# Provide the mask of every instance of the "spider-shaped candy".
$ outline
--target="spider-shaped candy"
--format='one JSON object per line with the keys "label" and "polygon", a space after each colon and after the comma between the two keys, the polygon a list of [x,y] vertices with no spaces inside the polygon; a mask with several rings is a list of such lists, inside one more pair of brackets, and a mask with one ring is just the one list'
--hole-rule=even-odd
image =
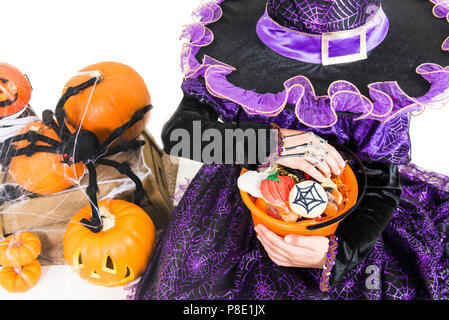
{"label": "spider-shaped candy", "polygon": [[[135,112],[128,122],[112,131],[104,142],[100,144],[98,139],[93,132],[81,129],[72,133],[65,121],[65,112],[63,107],[69,98],[101,81],[96,77],[91,79],[75,87],[69,87],[56,106],[55,114],[50,110],[45,110],[42,115],[42,122],[56,132],[61,142],[31,130],[23,134],[17,135],[6,140],[0,145],[0,159],[4,169],[8,167],[12,158],[21,155],[31,156],[40,152],[58,154],[63,156],[63,163],[70,165],[77,163],[84,163],[88,171],[89,181],[86,191],[90,201],[92,212],[91,220],[84,219],[80,222],[95,233],[100,232],[103,227],[103,222],[98,209],[97,192],[98,194],[97,173],[94,164],[98,164],[112,167],[130,178],[135,184],[134,200],[137,205],[143,200],[145,193],[141,181],[132,171],[129,162],[117,162],[106,157],[122,152],[137,150],[143,146],[145,142],[140,140],[124,141],[112,146],[112,144],[130,128],[144,117],[147,112],[153,108],[151,104]],[[28,141],[29,143],[26,147],[20,148],[14,147],[13,142]],[[37,145],[38,142],[44,143],[48,145]]]}

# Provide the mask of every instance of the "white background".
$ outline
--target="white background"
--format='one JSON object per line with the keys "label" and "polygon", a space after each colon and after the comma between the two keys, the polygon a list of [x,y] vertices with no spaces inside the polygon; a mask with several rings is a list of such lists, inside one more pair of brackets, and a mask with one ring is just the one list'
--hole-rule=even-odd
{"label": "white background", "polygon": [[[178,40],[183,26],[191,22],[190,13],[199,4],[200,0],[173,0],[169,1],[143,0],[73,0],[15,0],[2,2],[2,28],[0,50],[0,61],[12,64],[28,75],[34,88],[31,105],[38,113],[47,108],[53,108],[57,102],[66,81],[80,69],[88,65],[102,61],[118,61],[128,64],[138,71],[144,78],[150,91],[154,108],[149,125],[149,129],[159,142],[162,125],[176,109],[182,97],[180,86],[182,80],[179,58],[182,43]],[[443,173],[449,174],[448,152],[449,108],[439,111],[426,111],[422,116],[413,119],[411,135],[413,145],[412,154],[415,164]],[[95,298],[99,295],[109,298],[123,298],[123,291],[115,289],[108,289],[102,293],[83,283],[76,283],[77,279],[70,277],[71,290],[61,295],[67,287],[67,270],[45,270],[41,283],[27,295],[14,296],[6,295],[0,287],[0,298],[23,297],[76,297]]]}

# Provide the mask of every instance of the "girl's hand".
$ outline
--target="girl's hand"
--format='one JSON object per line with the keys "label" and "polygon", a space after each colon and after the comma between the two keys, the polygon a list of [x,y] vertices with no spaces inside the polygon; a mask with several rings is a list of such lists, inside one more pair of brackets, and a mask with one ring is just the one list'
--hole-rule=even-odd
{"label": "girl's hand", "polygon": [[320,182],[323,182],[326,178],[330,178],[331,174],[339,175],[346,165],[345,161],[335,148],[319,137],[313,134],[295,130],[285,129],[281,129],[281,134],[284,139],[284,151],[277,163],[290,168],[301,170]]}
{"label": "girl's hand", "polygon": [[257,237],[264,247],[271,260],[279,266],[288,267],[313,268],[323,268],[326,259],[326,255],[329,245],[329,240],[327,237],[317,236],[307,236],[289,235],[284,238],[277,235],[262,225],[257,225],[255,229],[257,233]]}

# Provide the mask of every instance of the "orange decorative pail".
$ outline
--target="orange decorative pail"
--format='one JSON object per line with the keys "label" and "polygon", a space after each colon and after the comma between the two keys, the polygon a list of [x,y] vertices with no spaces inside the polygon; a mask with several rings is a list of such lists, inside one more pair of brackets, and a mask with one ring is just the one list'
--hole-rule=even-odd
{"label": "orange decorative pail", "polygon": [[[241,191],[242,198],[245,204],[251,213],[254,225],[262,224],[280,236],[285,236],[291,234],[295,234],[307,236],[330,236],[336,232],[339,222],[347,216],[349,210],[355,206],[358,200],[359,190],[356,176],[351,168],[348,164],[340,176],[341,181],[347,188],[347,200],[344,207],[339,210],[336,214],[318,219],[302,220],[295,223],[289,223],[272,217],[267,214],[265,208],[265,202],[261,199],[255,199],[245,192]],[[243,169],[241,175],[248,170]]]}

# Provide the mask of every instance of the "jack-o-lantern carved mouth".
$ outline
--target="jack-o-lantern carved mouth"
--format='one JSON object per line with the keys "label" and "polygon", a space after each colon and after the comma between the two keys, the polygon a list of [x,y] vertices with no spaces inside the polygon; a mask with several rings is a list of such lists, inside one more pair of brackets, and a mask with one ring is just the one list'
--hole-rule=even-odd
{"label": "jack-o-lantern carved mouth", "polygon": [[[13,105],[18,99],[18,95],[17,88],[13,85],[8,85],[8,80],[6,79],[0,78],[1,85],[2,84],[6,86],[6,88],[0,85],[0,107],[3,108]],[[15,97],[12,100],[11,97]]]}
{"label": "jack-o-lantern carved mouth", "polygon": [[[102,265],[101,271],[117,276],[117,279],[114,281],[104,282],[99,282],[102,277],[100,273],[93,269],[91,270],[90,275],[89,273],[90,278],[94,279],[96,284],[99,285],[111,286],[120,285],[124,284],[130,281],[134,280],[135,277],[134,272],[132,272],[129,266],[126,266],[126,273],[123,278],[119,276],[114,262],[109,254],[106,254],[105,258]],[[73,266],[75,270],[80,270],[84,268],[83,259],[81,253],[81,249],[78,249],[76,253],[74,254],[73,259]]]}

